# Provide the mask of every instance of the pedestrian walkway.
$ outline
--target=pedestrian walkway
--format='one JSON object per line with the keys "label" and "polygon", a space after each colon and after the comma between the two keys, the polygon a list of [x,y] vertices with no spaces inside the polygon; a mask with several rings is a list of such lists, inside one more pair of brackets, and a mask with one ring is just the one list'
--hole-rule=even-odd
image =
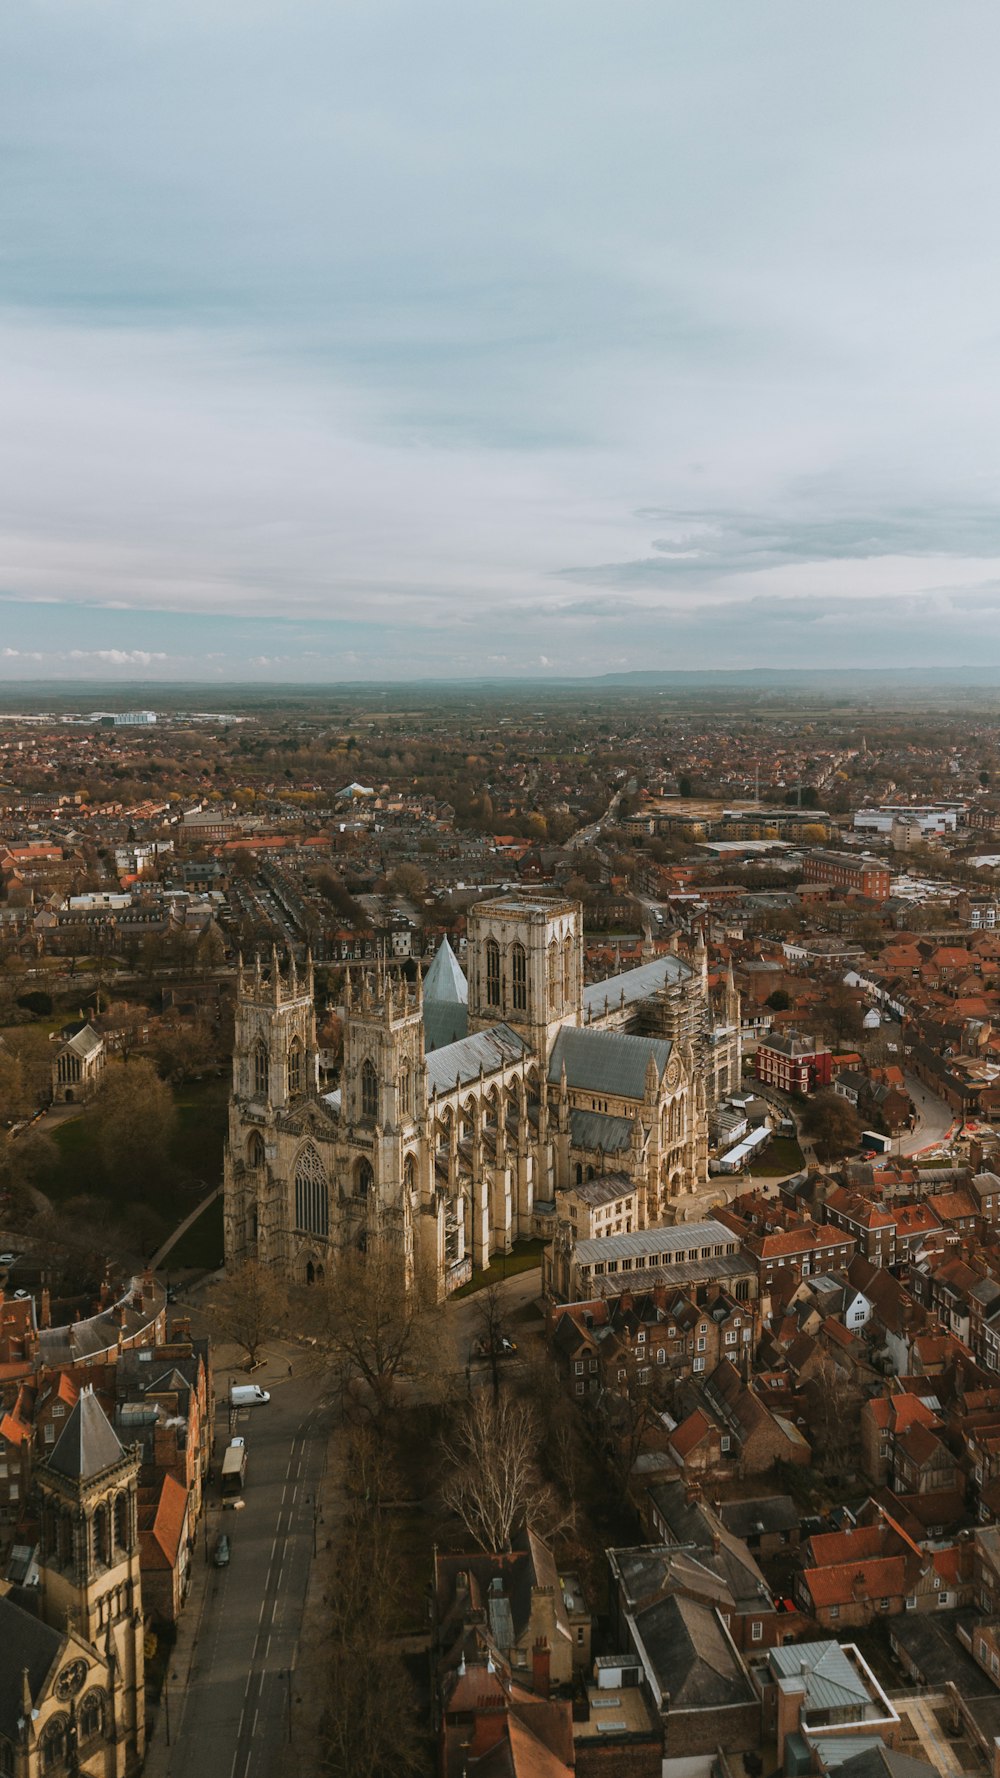
{"label": "pedestrian walkway", "polygon": [[173,1707],[175,1728],[184,1691],[189,1682],[196,1655],[206,1597],[212,1572],[211,1551],[221,1526],[223,1511],[220,1501],[208,1500],[191,1557],[189,1590],[177,1627],[176,1640],[168,1663],[167,1674],[158,1709],[147,1725],[147,1752],[143,1768],[144,1778],[167,1778],[170,1764],[170,1712]]}

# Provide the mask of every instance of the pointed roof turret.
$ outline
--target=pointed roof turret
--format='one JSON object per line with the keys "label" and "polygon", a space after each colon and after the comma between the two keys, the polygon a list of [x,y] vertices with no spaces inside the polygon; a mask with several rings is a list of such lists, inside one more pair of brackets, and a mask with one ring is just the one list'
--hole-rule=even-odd
{"label": "pointed roof turret", "polygon": [[423,985],[424,1000],[428,1003],[443,1002],[467,1004],[469,991],[467,980],[448,940],[444,937],[427,972]]}
{"label": "pointed roof turret", "polygon": [[47,1467],[53,1471],[72,1480],[86,1480],[120,1463],[125,1455],[124,1449],[94,1393],[92,1385],[85,1384],[49,1457]]}

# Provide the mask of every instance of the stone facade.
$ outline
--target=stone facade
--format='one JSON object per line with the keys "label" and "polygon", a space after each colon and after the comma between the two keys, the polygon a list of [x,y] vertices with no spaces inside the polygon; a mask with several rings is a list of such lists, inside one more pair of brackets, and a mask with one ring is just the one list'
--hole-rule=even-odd
{"label": "stone facade", "polygon": [[[448,1005],[424,1003],[422,985],[382,966],[348,986],[344,1015],[344,1063],[339,1091],[319,1091],[312,967],[282,970],[274,953],[270,969],[240,970],[225,1180],[226,1258],[230,1266],[254,1256],[299,1283],[323,1276],[332,1250],[390,1233],[408,1262],[435,1277],[443,1296],[520,1238],[554,1231],[558,1198],[568,1187],[607,1172],[635,1181],[637,1227],[674,1219],[678,1200],[706,1183],[708,1108],[714,1083],[739,1077],[739,1002],[730,980],[721,1027],[710,1001],[704,945],[688,961],[671,953],[599,986],[583,986],[581,909],[578,902],[507,897],[481,904],[469,914],[468,996],[457,964],[433,977],[450,981]],[[444,1029],[450,1039],[433,1048],[433,1032]],[[732,1034],[720,1062],[720,1029]]]}

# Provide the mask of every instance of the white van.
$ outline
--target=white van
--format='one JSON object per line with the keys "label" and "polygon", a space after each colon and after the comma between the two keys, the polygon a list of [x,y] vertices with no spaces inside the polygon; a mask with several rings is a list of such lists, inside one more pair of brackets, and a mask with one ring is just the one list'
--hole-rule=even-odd
{"label": "white van", "polygon": [[270,1393],[256,1385],[236,1385],[231,1387],[229,1395],[229,1401],[232,1406],[250,1406],[269,1403],[270,1399]]}

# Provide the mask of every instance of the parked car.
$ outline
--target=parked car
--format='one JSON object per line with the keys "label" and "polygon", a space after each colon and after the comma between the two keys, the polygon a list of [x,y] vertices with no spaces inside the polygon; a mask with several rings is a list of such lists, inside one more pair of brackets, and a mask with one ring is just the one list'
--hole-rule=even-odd
{"label": "parked car", "polygon": [[216,1567],[223,1567],[228,1565],[230,1560],[230,1541],[226,1533],[220,1533],[216,1541],[213,1554],[213,1561]]}

